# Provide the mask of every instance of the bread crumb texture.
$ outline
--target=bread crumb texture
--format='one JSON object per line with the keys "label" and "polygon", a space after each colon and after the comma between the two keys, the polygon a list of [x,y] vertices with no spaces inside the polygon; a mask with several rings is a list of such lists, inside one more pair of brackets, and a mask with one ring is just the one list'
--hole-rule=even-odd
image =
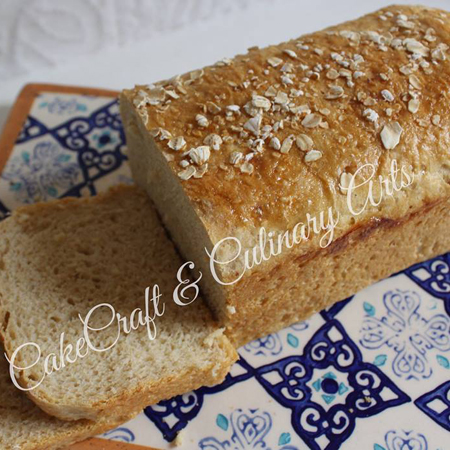
{"label": "bread crumb texture", "polygon": [[[63,343],[74,345],[83,334],[82,323],[78,316],[85,317],[89,310],[99,304],[108,303],[123,317],[128,319],[135,308],[145,309],[144,296],[146,287],[159,284],[165,308],[164,316],[155,318],[157,337],[151,341],[144,325],[126,335],[122,332],[116,344],[104,352],[89,351],[87,356],[47,376],[39,387],[29,392],[29,397],[48,413],[67,420],[90,419],[111,415],[139,412],[145,406],[204,385],[212,385],[221,381],[236,358],[236,353],[222,333],[214,334],[217,328],[201,299],[188,306],[177,306],[171,298],[177,283],[176,274],[182,263],[165,233],[147,195],[137,188],[122,186],[102,195],[87,199],[69,199],[20,208],[1,224],[0,258],[3,262],[0,272],[0,319],[3,324],[1,335],[9,356],[22,344],[35,341],[41,348],[41,359],[33,368],[17,374],[21,385],[30,388],[43,377],[43,359],[51,353],[59,354],[60,334],[64,333]],[[88,333],[96,348],[107,348],[115,342],[118,332],[116,323],[101,331]],[[102,328],[111,321],[111,311],[103,307],[92,316],[90,327]],[[36,348],[26,347],[15,364],[24,367],[34,363],[37,357]]]}

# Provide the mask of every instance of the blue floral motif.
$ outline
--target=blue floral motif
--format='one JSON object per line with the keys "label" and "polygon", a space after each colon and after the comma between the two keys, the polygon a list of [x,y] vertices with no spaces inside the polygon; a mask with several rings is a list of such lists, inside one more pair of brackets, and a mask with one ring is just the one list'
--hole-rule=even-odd
{"label": "blue floral motif", "polygon": [[285,432],[280,435],[278,442],[279,445],[282,445],[290,443],[291,439],[291,437],[290,433]]}
{"label": "blue floral motif", "polygon": [[10,159],[2,175],[4,179],[10,182],[10,191],[14,192],[17,199],[23,203],[29,203],[47,200],[62,196],[72,187],[76,184],[80,177],[81,173],[79,166],[69,153],[63,153],[57,144],[50,140],[40,142],[34,146],[31,151],[24,151]]}
{"label": "blue floral motif", "polygon": [[445,303],[446,311],[450,316],[450,252],[434,259],[429,260],[415,265],[405,270],[405,274],[422,287],[426,291],[435,297],[442,299]]}
{"label": "blue floral motif", "polygon": [[450,431],[450,381],[447,381],[432,391],[421,396],[414,402],[416,406],[432,419],[446,430]]}
{"label": "blue floral motif", "polygon": [[22,129],[16,141],[17,144],[21,143],[34,138],[38,137],[47,133],[48,131],[44,124],[43,124],[34,118],[29,116],[26,120]]}
{"label": "blue floral motif", "polygon": [[387,432],[385,436],[385,441],[384,445],[374,444],[374,450],[428,450],[428,443],[426,438],[423,434],[417,433],[413,431],[406,431],[402,430],[400,431],[392,430]]}
{"label": "blue floral motif", "polygon": [[[205,396],[223,391],[236,384],[244,381],[248,379],[252,376],[251,368],[242,356],[237,364],[244,370],[244,373],[235,376],[228,374],[223,382],[219,385],[211,387],[203,387],[193,392],[181,396],[177,396],[167,401],[162,401],[156,405],[147,407],[144,412],[148,419],[152,421],[161,432],[167,441],[173,441],[176,437],[178,432],[185,428],[189,421],[195,418],[201,410]],[[226,422],[222,419],[218,419],[223,427]]]}
{"label": "blue floral motif", "polygon": [[99,132],[95,130],[92,133],[88,138],[92,141],[92,146],[99,149],[103,151],[107,149],[112,151],[119,142],[120,144],[120,132],[113,130],[105,129]]}
{"label": "blue floral motif", "polygon": [[[92,182],[119,168],[123,162],[127,159],[124,153],[125,147],[125,138],[118,108],[118,101],[114,101],[95,112],[90,117],[77,117],[54,129],[52,133],[62,146],[77,153],[79,162],[86,183],[77,190],[86,185],[91,186]],[[69,195],[77,195],[77,191],[72,191]]]}
{"label": "blue floral motif", "polygon": [[[245,345],[242,349],[243,350],[248,353],[255,356],[275,356],[280,354],[284,348],[280,333],[273,333],[253,341]],[[308,329],[309,325],[308,321],[302,321],[287,327],[286,330],[290,329],[294,331],[303,331]],[[296,348],[299,343],[299,339],[291,333],[288,333],[286,341],[292,347]]]}
{"label": "blue floral motif", "polygon": [[[263,449],[270,450],[274,447],[269,447],[266,440],[272,428],[272,417],[268,412],[255,409],[251,409],[244,411],[241,409],[237,409],[231,415],[229,420],[231,437],[223,441],[212,436],[201,439],[198,447],[202,450],[240,450]],[[284,445],[289,443],[290,439],[287,432],[284,436],[280,437],[278,450],[299,450],[291,445]]]}
{"label": "blue floral motif", "polygon": [[295,331],[303,331],[309,328],[309,322],[308,320],[304,320],[304,321],[299,322],[288,327],[286,327]]}
{"label": "blue floral motif", "polygon": [[379,354],[381,355],[377,355],[373,362],[373,364],[379,367],[384,366],[387,360],[387,355],[383,354]]}
{"label": "blue floral motif", "polygon": [[438,355],[437,354],[436,359],[439,365],[446,369],[450,369],[450,362],[448,358],[442,355]]}
{"label": "blue floral motif", "polygon": [[[100,178],[118,169],[127,158],[125,154],[125,138],[118,108],[118,102],[115,100],[84,117],[77,116],[71,112],[69,120],[53,128],[48,129],[33,117],[29,116],[18,141],[23,147],[35,145],[31,150],[22,151],[21,155],[17,156],[17,148],[14,156],[9,161],[2,176],[10,183],[10,188],[16,199],[23,204],[65,196],[80,196],[82,191],[87,188],[92,195],[96,193],[94,182]],[[63,108],[61,101],[55,103],[51,108]],[[67,104],[67,111],[76,104],[72,102],[70,108]],[[34,139],[40,136],[40,141],[36,143]]]}
{"label": "blue floral motif", "polygon": [[219,414],[216,419],[216,424],[225,431],[227,431],[229,426],[229,422],[227,418],[222,414]]}
{"label": "blue floral motif", "polygon": [[93,125],[98,128],[105,128],[118,131],[123,134],[123,127],[119,109],[119,104],[117,100],[115,100],[104,108],[100,109],[97,113],[93,115]]}
{"label": "blue floral motif", "polygon": [[303,355],[288,357],[258,369],[256,378],[271,396],[278,402],[292,411],[292,424],[296,432],[312,450],[337,449],[354,431],[356,419],[372,416],[381,412],[388,408],[408,402],[410,398],[394,385],[376,366],[362,361],[362,356],[358,348],[350,339],[339,322],[335,320],[331,320],[318,330],[305,347]]}
{"label": "blue floral motif", "polygon": [[87,107],[84,103],[80,103],[77,98],[73,97],[68,99],[65,99],[57,96],[51,101],[41,101],[38,106],[39,109],[46,109],[50,114],[63,115],[71,115],[75,114],[79,112],[83,112],[87,111]]}
{"label": "blue floral motif", "polygon": [[178,396],[166,401],[161,402],[156,405],[147,407],[144,411],[145,415],[159,428],[166,440],[171,441],[176,437],[177,433],[183,429],[187,425],[188,421],[196,417],[202,406],[204,396],[200,393],[193,392]]}
{"label": "blue floral motif", "polygon": [[432,375],[432,368],[427,356],[427,352],[433,349],[443,352],[450,351],[450,319],[446,315],[436,314],[428,318],[424,317],[419,311],[421,303],[419,293],[408,291],[395,290],[387,292],[382,298],[386,309],[386,315],[379,317],[367,312],[362,326],[360,343],[367,349],[377,349],[387,346],[395,351],[396,355],[392,363],[392,370],[399,378],[418,380],[428,378]]}
{"label": "blue floral motif", "polygon": [[242,349],[247,352],[254,355],[277,355],[281,353],[283,349],[282,342],[278,333],[270,334],[262,338],[257,339],[245,345]]}
{"label": "blue floral motif", "polygon": [[123,442],[130,443],[135,441],[135,436],[133,432],[129,429],[124,427],[120,427],[105,433],[101,435],[109,440],[121,441]]}
{"label": "blue floral motif", "polygon": [[310,387],[312,393],[311,400],[316,403],[321,403],[326,402],[323,405],[324,409],[328,410],[335,402],[343,402],[347,396],[353,389],[350,387],[347,374],[339,372],[331,371],[327,369],[322,370],[316,369],[314,371],[314,376],[309,383],[306,384]]}

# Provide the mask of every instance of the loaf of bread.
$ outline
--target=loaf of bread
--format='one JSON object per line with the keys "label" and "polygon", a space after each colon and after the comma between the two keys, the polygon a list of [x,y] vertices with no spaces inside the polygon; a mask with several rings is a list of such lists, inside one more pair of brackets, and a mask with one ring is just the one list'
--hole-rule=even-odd
{"label": "loaf of bread", "polygon": [[402,268],[450,249],[450,135],[449,96],[450,66],[448,50],[450,42],[450,13],[418,6],[391,6],[359,19],[272,47],[249,49],[248,53],[160,83],[122,91],[121,108],[134,178],[152,197],[164,222],[184,258],[192,260],[203,274],[203,289],[212,308],[235,344],[241,344],[304,318]]}
{"label": "loaf of bread", "polygon": [[[222,381],[237,357],[235,350],[217,326],[200,297],[185,307],[176,304],[173,297],[179,283],[176,275],[183,264],[165,233],[147,194],[136,187],[122,186],[92,198],[63,200],[20,208],[0,224],[0,324],[0,333],[9,359],[15,367],[27,369],[15,371],[15,381],[40,408],[49,414],[65,420],[106,420],[110,417],[136,415],[146,406],[205,385],[212,385]],[[178,296],[178,302],[185,303],[195,298],[195,289],[190,288]],[[159,286],[160,302],[153,302],[155,284]],[[184,270],[182,279],[194,279]],[[90,327],[84,330],[82,320]],[[149,300],[146,307],[146,287]]]}
{"label": "loaf of bread", "polygon": [[71,444],[113,428],[128,420],[127,416],[106,419],[95,422],[85,420],[72,422],[61,421],[44,413],[25,395],[15,388],[11,381],[9,374],[9,365],[3,354],[3,349],[0,345],[0,449],[5,450],[53,450],[65,448]]}

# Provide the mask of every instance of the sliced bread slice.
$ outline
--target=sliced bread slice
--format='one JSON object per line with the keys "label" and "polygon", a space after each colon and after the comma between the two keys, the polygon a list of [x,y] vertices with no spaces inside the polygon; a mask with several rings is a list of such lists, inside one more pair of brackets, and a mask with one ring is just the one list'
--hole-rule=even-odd
{"label": "sliced bread slice", "polygon": [[0,360],[0,449],[5,450],[56,450],[113,428],[128,420],[126,416],[95,422],[85,420],[69,422],[63,421],[46,414],[12,384],[9,374],[9,365],[3,354],[3,350],[0,345]]}
{"label": "sliced bread slice", "polygon": [[[122,186],[92,198],[68,199],[20,208],[0,224],[0,321],[3,325],[0,332],[8,357],[16,367],[29,369],[15,371],[17,382],[37,405],[49,414],[65,420],[91,419],[95,420],[112,415],[137,414],[143,407],[205,385],[213,385],[222,381],[238,354],[217,326],[200,297],[188,306],[177,306],[172,297],[178,285],[177,274],[183,263],[167,236],[147,195],[136,187]],[[152,299],[156,283],[160,289],[159,314],[148,327],[142,323],[127,334],[123,330],[131,321],[138,325],[139,309],[145,311],[145,290]],[[83,340],[87,335],[92,341],[92,348],[106,350],[101,352],[91,350]],[[81,318],[92,328],[103,330],[84,332]],[[155,314],[155,302],[149,302],[149,318]],[[184,292],[193,299],[194,288]],[[113,314],[121,314],[122,322]],[[77,358],[76,345],[81,349]],[[190,278],[185,271],[182,278]]]}

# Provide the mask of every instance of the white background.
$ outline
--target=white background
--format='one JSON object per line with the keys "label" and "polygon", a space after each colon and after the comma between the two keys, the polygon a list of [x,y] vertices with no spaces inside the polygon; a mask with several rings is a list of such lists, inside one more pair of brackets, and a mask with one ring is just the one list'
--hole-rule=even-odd
{"label": "white background", "polygon": [[[244,52],[249,46],[275,44],[362,15],[393,3],[385,0],[183,0],[137,0],[0,0],[0,130],[16,97],[25,83],[40,82],[101,87],[119,90],[139,83],[144,84],[213,63],[220,59]],[[422,4],[450,10],[450,0],[421,0]],[[136,7],[143,4],[145,10],[140,18]],[[127,8],[134,11],[133,22],[126,14]],[[182,5],[189,5],[190,11],[177,11]],[[75,25],[66,17],[73,13],[76,17]],[[410,2],[396,0],[397,4]]]}

